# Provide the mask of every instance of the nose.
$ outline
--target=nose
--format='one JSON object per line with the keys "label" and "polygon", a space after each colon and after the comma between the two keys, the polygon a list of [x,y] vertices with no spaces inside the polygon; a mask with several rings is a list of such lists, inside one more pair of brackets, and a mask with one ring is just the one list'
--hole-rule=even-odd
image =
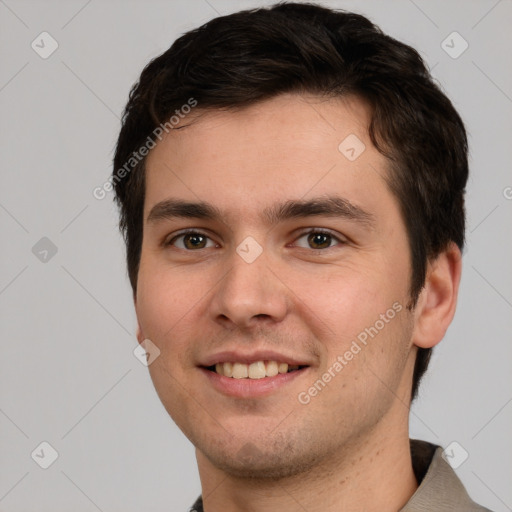
{"label": "nose", "polygon": [[286,315],[289,305],[289,292],[279,274],[279,270],[266,256],[264,251],[255,261],[247,262],[237,253],[233,254],[229,261],[230,267],[214,292],[211,300],[210,311],[215,321],[221,323],[226,327],[248,328],[266,322],[281,322]]}

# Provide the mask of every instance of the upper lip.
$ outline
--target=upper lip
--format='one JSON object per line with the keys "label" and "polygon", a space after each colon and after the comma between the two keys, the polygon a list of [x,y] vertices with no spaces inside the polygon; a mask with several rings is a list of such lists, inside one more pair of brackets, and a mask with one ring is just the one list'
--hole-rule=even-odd
{"label": "upper lip", "polygon": [[260,361],[275,361],[279,363],[288,363],[289,365],[310,366],[310,364],[304,359],[300,359],[296,357],[283,354],[270,350],[259,350],[251,352],[231,351],[223,351],[205,357],[200,364],[200,366],[209,367],[218,363],[231,362],[236,363],[234,362],[249,364]]}

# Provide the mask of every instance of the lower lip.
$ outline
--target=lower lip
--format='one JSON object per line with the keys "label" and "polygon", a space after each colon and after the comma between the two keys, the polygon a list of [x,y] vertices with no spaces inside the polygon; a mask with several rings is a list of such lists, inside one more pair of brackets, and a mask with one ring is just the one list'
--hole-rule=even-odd
{"label": "lower lip", "polygon": [[306,367],[299,370],[281,374],[271,377],[267,377],[259,379],[251,379],[247,378],[241,379],[237,379],[223,376],[216,373],[205,368],[200,368],[215,389],[226,395],[239,398],[253,398],[266,396],[279,389],[305,373],[309,367]]}

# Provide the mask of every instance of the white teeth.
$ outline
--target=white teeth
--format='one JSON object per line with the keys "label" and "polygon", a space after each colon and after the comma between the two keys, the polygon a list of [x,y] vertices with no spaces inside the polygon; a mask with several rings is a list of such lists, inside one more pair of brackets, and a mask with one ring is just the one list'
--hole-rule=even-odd
{"label": "white teeth", "polygon": [[233,364],[230,362],[226,362],[224,363],[223,364],[223,375],[227,377],[233,377]]}
{"label": "white teeth", "polygon": [[271,377],[275,376],[279,373],[278,370],[278,363],[275,361],[268,361],[266,365],[266,376]]}
{"label": "white teeth", "polygon": [[266,377],[273,377],[279,374],[283,374],[289,371],[299,369],[299,365],[289,365],[286,363],[279,363],[276,361],[258,361],[249,365],[242,363],[234,363],[230,362],[218,363],[215,366],[215,371],[217,374],[232,378],[239,379],[247,378],[254,379],[260,379]]}
{"label": "white teeth", "polygon": [[281,373],[287,373],[288,369],[288,364],[286,363],[279,363],[278,368],[278,372]]}
{"label": "white teeth", "polygon": [[249,365],[248,374],[249,378],[253,379],[257,379],[264,378],[266,375],[266,370],[265,365],[263,361],[259,361]]}
{"label": "white teeth", "polygon": [[232,377],[236,379],[247,378],[248,376],[248,367],[246,364],[240,363],[234,363],[233,366]]}

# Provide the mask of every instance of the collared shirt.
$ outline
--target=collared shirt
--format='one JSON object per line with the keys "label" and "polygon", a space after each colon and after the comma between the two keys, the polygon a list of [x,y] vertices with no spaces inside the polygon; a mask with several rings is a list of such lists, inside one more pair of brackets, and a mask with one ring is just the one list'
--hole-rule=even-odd
{"label": "collared shirt", "polygon": [[[419,486],[408,502],[399,512],[491,512],[490,510],[477,504],[471,500],[462,483],[452,468],[442,457],[443,448],[425,441],[410,439],[410,445],[413,469]],[[201,495],[199,497],[189,512],[204,512]]]}

